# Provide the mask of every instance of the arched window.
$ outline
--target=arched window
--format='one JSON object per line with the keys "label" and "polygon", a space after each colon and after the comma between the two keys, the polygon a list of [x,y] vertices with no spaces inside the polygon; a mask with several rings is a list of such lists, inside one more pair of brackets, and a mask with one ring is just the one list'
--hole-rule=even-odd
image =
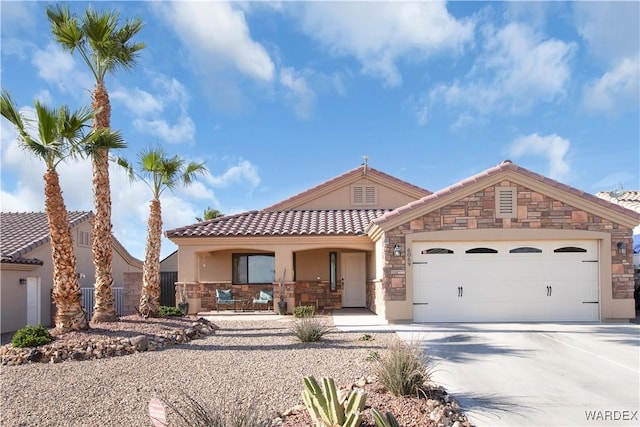
{"label": "arched window", "polygon": [[430,254],[428,255],[437,254],[454,254],[454,251],[449,249],[443,248],[429,248],[431,249],[426,249],[422,251],[421,250],[421,254]]}
{"label": "arched window", "polygon": [[578,247],[572,246],[568,246],[566,247],[562,247],[555,249],[554,248],[554,253],[586,253],[587,251],[586,249]]}
{"label": "arched window", "polygon": [[494,254],[499,252],[495,249],[483,247],[477,247],[465,251],[465,253],[470,254]]}
{"label": "arched window", "polygon": [[542,253],[542,250],[538,248],[530,247],[520,247],[509,250],[509,253]]}

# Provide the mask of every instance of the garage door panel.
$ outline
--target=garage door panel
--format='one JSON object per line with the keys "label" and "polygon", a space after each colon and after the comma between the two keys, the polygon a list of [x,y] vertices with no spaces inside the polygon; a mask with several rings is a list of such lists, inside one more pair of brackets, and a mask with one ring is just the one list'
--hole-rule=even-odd
{"label": "garage door panel", "polygon": [[[598,287],[599,267],[596,241],[515,241],[511,242],[443,242],[414,244],[414,303],[414,319],[418,321],[564,321],[571,320],[578,321],[599,320]],[[445,254],[436,254],[433,248],[446,248],[449,252]]]}

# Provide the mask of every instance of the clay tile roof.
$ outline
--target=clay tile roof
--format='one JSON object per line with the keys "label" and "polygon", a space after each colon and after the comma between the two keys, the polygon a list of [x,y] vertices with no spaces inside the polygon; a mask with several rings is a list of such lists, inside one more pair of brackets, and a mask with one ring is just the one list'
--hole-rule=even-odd
{"label": "clay tile roof", "polygon": [[[0,262],[5,263],[12,263],[33,264],[42,265],[43,261],[33,258],[23,258],[22,256],[42,245],[49,242],[49,228],[47,218],[45,212],[2,212],[0,215]],[[71,228],[78,224],[91,219],[94,215],[89,211],[73,211],[68,213]]]}
{"label": "clay tile roof", "polygon": [[529,178],[578,196],[584,199],[608,208],[628,216],[634,216],[640,219],[640,210],[633,211],[626,207],[582,191],[517,165],[509,160],[506,160],[496,166],[486,170],[427,196],[391,211],[382,216],[377,218],[372,222],[376,224],[381,224],[408,212],[429,204],[443,197],[462,191],[468,186],[473,183],[486,180],[491,177],[507,171],[512,171]]}
{"label": "clay tile roof", "polygon": [[171,230],[166,230],[166,237],[219,237],[242,236],[290,236],[313,235],[355,235],[363,233],[366,228],[372,220],[385,214],[390,210],[376,209],[355,209],[353,210],[303,210],[271,211],[251,211],[233,215],[220,217],[207,221]]}
{"label": "clay tile roof", "polygon": [[617,195],[615,191],[609,192],[599,192],[595,195],[602,199],[640,213],[640,191],[621,191]]}

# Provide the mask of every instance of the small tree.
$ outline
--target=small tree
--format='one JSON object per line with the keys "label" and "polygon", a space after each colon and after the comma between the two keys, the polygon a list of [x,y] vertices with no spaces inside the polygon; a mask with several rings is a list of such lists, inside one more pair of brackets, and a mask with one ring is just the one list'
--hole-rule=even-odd
{"label": "small tree", "polygon": [[204,217],[196,217],[196,222],[201,222],[211,220],[220,217],[224,216],[224,214],[219,211],[214,209],[210,207],[207,207],[204,211]]}
{"label": "small tree", "polygon": [[203,163],[187,162],[178,156],[167,157],[162,147],[144,149],[138,156],[140,166],[137,171],[125,158],[118,158],[117,163],[126,169],[132,182],[140,178],[152,191],[153,197],[150,203],[145,259],[143,265],[143,283],[139,308],[139,313],[145,317],[158,317],[160,302],[160,256],[162,229],[162,220],[160,196],[165,189],[173,190],[180,182],[185,186],[190,185],[198,174],[205,174],[207,170]]}

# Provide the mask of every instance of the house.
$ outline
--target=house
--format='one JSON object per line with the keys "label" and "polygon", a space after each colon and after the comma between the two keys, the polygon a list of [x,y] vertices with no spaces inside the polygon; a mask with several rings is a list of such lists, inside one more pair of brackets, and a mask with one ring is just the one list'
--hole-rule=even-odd
{"label": "house", "polygon": [[[615,190],[608,192],[598,192],[596,196],[634,211],[640,213],[640,191],[635,191]],[[634,239],[633,245],[634,259],[633,263],[636,270],[640,270],[640,226],[636,226],[633,231]]]}
{"label": "house", "polygon": [[231,215],[167,231],[165,235],[178,246],[178,281],[187,291],[190,313],[215,308],[215,289],[233,289],[234,298],[250,300],[261,289],[273,289],[277,300],[282,293],[290,311],[297,305],[314,305],[321,309],[340,309],[344,307],[366,307],[388,322],[581,321],[627,321],[634,316],[632,250],[632,229],[640,223],[640,214],[528,170],[507,160],[463,181],[433,193],[372,168],[366,164],[263,210]]}
{"label": "house", "polygon": [[[14,331],[28,325],[40,324],[50,326],[53,313],[51,294],[53,287],[53,272],[48,222],[45,212],[31,212],[25,213],[3,212],[0,215],[0,287],[1,307],[0,320],[2,333]],[[76,268],[81,288],[92,287],[95,281],[92,257],[91,240],[93,212],[85,211],[68,212],[77,263]],[[122,284],[125,273],[142,271],[142,262],[130,255],[114,236],[113,241],[113,273],[114,287]]]}

